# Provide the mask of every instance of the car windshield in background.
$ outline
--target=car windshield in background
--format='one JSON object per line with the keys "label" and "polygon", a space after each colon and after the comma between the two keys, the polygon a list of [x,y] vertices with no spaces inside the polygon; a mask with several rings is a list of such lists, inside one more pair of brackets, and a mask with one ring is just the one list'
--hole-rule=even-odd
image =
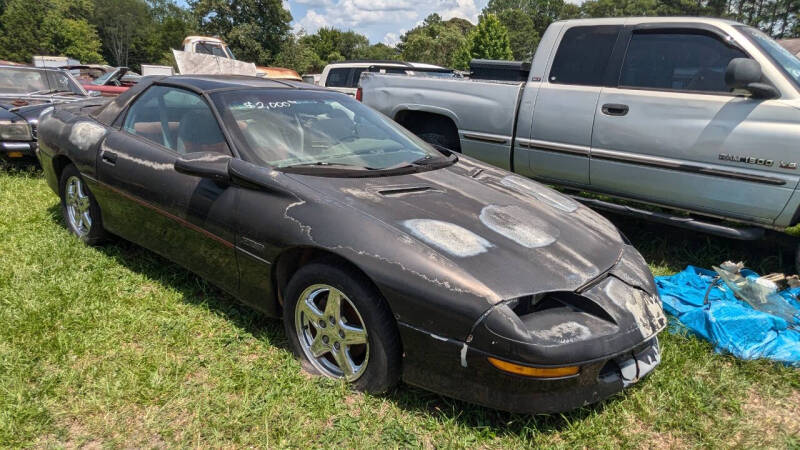
{"label": "car windshield in background", "polygon": [[97,85],[103,85],[118,71],[114,70],[111,70],[96,78],[92,83],[92,84]]}
{"label": "car windshield in background", "polygon": [[0,93],[26,94],[36,92],[45,92],[50,90],[46,75],[44,71],[40,71],[24,69],[16,69],[4,68],[0,70]]}
{"label": "car windshield in background", "polygon": [[64,72],[23,69],[3,68],[0,71],[0,94],[38,94],[67,93],[83,95],[80,89]]}
{"label": "car windshield in background", "polygon": [[751,27],[739,26],[739,30],[743,32],[754,43],[770,56],[776,64],[780,66],[783,70],[792,80],[796,86],[800,89],[800,60],[794,55],[783,47],[773,39],[761,31]]}
{"label": "car windshield in background", "polygon": [[256,163],[282,168],[293,166],[380,170],[427,165],[434,162],[447,162],[448,158],[377,112],[344,95],[317,91],[295,91],[272,89],[249,89],[215,93],[212,97],[224,117],[228,129],[234,132],[246,159]]}

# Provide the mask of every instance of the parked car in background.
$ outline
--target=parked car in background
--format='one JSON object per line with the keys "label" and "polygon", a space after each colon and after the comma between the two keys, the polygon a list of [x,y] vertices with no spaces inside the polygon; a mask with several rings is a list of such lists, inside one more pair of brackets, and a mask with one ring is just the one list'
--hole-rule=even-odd
{"label": "parked car in background", "polygon": [[307,83],[311,84],[318,85],[321,78],[321,74],[304,74],[306,75],[302,75],[302,80]]}
{"label": "parked car in background", "polygon": [[92,82],[84,85],[84,88],[90,91],[97,91],[106,96],[114,96],[126,91],[139,82],[141,75],[128,69],[127,67],[118,67],[109,71]]}
{"label": "parked car in background", "polygon": [[56,104],[71,102],[88,98],[89,94],[81,86],[68,72],[56,69],[48,69],[20,66],[0,66],[0,157],[14,159],[34,157],[37,146],[37,129],[40,112]]}
{"label": "parked car in background", "polygon": [[[206,54],[222,58],[231,59],[236,59],[233,53],[225,42],[219,38],[202,36],[187,36],[183,42],[183,51],[188,52]],[[286,68],[256,66],[256,70],[257,76],[276,79],[284,79],[300,81],[303,80],[296,71]]]}
{"label": "parked car in background", "polygon": [[317,84],[321,86],[327,87],[352,96],[356,95],[359,82],[362,73],[369,72],[411,75],[422,73],[429,75],[439,75],[443,77],[454,77],[455,71],[440,66],[422,63],[415,63],[387,60],[356,60],[352,61],[345,61],[328,64],[323,70],[319,77]]}
{"label": "parked car in background", "polygon": [[565,411],[603,399],[638,381],[661,361],[657,335],[667,324],[650,270],[643,259],[605,218],[545,186],[446,150],[435,149],[380,114],[345,95],[304,83],[228,76],[177,76],[143,81],[105,106],[60,105],[42,117],[40,158],[48,185],[60,196],[68,229],[86,243],[97,244],[107,232],[142,245],[192,270],[258,310],[283,319],[289,344],[308,372],[346,381],[365,392],[384,392],[401,378],[409,383],[467,401],[516,412]]}
{"label": "parked car in background", "polygon": [[295,71],[291,69],[278,67],[260,67],[261,72],[265,78],[276,79],[281,79],[297,81],[303,81],[302,77]]}
{"label": "parked car in background", "polygon": [[[531,178],[578,191],[588,191],[630,201],[624,206],[597,198],[581,200],[593,206],[736,239],[759,239],[766,229],[781,230],[800,223],[800,152],[800,61],[764,33],[742,24],[719,19],[662,17],[573,20],[552,23],[535,52],[527,81],[519,83],[467,80],[399,77],[364,73],[361,82],[364,103],[388,115],[424,139]],[[718,218],[739,222],[744,227],[732,226]],[[638,203],[663,207],[655,211]]]}
{"label": "parked car in background", "polygon": [[77,73],[76,77],[87,91],[96,91],[105,96],[114,96],[124,92],[137,83],[142,76],[126,67],[114,67],[106,65],[75,65],[73,66],[62,66],[61,69],[68,70],[74,75]]}

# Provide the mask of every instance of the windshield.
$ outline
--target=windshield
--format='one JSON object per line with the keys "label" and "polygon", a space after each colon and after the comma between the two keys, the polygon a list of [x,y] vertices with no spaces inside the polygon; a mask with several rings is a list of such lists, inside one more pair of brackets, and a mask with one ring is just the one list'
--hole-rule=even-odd
{"label": "windshield", "polygon": [[39,94],[62,93],[72,93],[80,95],[85,95],[82,91],[67,73],[50,70],[40,70],[5,68],[0,69],[0,94]]}
{"label": "windshield", "polygon": [[105,83],[118,71],[114,70],[112,70],[96,78],[92,83],[92,84],[97,85],[105,85]]}
{"label": "windshield", "polygon": [[219,57],[226,58],[234,59],[232,53],[225,48],[220,44],[215,42],[211,42],[201,41],[196,44],[195,51],[197,53],[207,54]]}
{"label": "windshield", "polygon": [[443,155],[384,116],[343,94],[314,91],[275,89],[249,89],[216,93],[212,97],[222,115],[228,129],[233,131],[246,159],[256,163],[279,167],[319,165],[325,167],[345,167],[377,170],[417,164],[421,161],[446,159]]}
{"label": "windshield", "polygon": [[761,49],[785,72],[798,88],[800,88],[800,59],[787,50],[767,35],[759,30],[749,27],[740,26],[739,29],[756,45]]}

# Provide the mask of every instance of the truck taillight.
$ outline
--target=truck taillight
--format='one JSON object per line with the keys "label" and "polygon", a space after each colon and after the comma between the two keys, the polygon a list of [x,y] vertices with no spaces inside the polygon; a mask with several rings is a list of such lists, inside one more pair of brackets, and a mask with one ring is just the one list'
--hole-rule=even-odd
{"label": "truck taillight", "polygon": [[362,101],[363,99],[363,92],[361,87],[359,87],[358,89],[357,87],[356,95],[355,97],[357,101]]}

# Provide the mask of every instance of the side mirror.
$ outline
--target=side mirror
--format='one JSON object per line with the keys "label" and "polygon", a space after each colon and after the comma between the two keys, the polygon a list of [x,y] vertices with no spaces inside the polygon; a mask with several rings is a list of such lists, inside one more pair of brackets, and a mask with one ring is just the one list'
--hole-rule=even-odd
{"label": "side mirror", "polygon": [[174,168],[177,172],[198,177],[210,179],[214,181],[226,183],[230,181],[229,169],[229,165],[233,158],[228,155],[224,155],[213,152],[198,152],[183,155],[176,160],[174,164]]}
{"label": "side mirror", "polygon": [[743,89],[748,91],[752,94],[754,98],[765,99],[775,98],[780,95],[776,88],[766,83],[762,83],[762,73],[760,65],[757,61],[749,58],[734,58],[729,63],[726,69],[725,76],[726,85],[731,89]]}
{"label": "side mirror", "polygon": [[249,189],[271,192],[278,195],[287,196],[293,195],[283,187],[280,181],[281,173],[271,168],[258,165],[238,159],[231,159],[229,166],[229,174],[231,183]]}

